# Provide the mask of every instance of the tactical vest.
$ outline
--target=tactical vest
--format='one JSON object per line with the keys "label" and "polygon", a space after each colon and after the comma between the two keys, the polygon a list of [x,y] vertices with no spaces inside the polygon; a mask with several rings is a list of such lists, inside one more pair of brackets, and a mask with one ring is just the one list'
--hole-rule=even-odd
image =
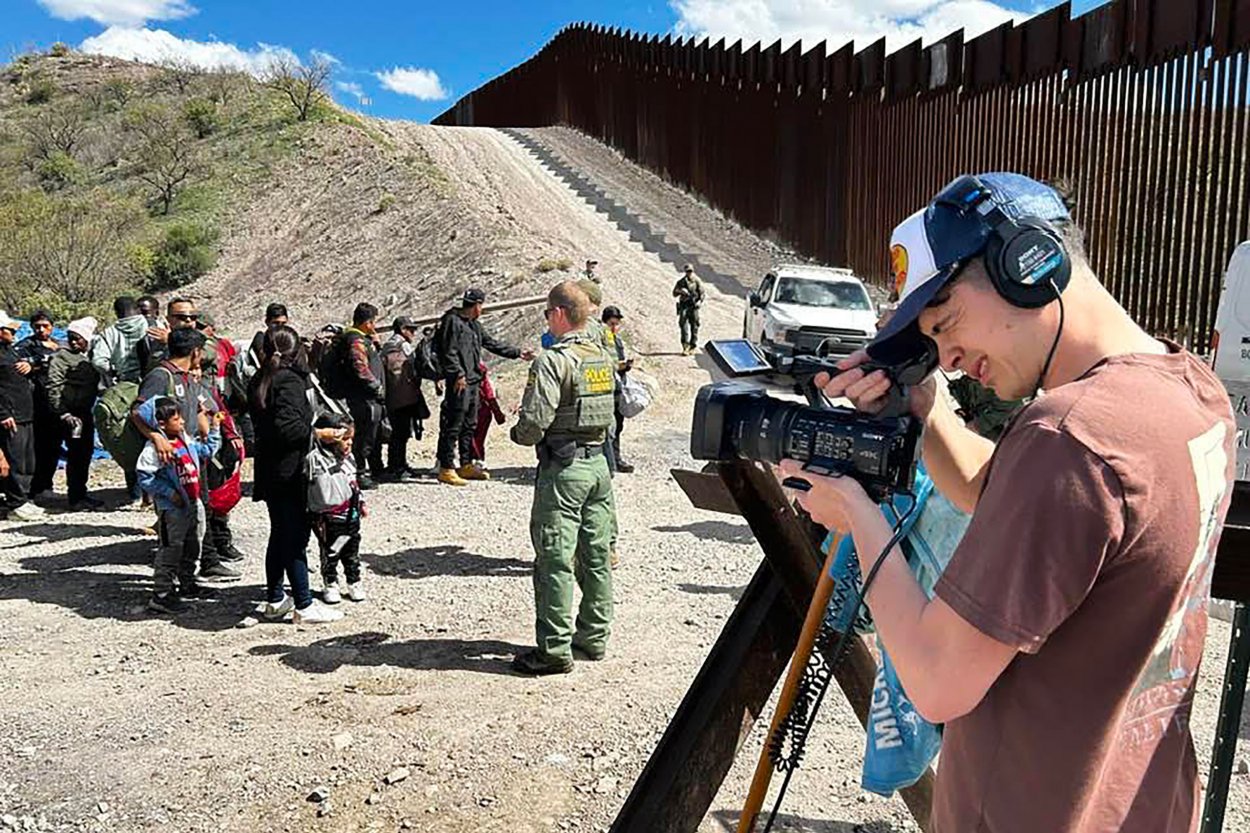
{"label": "tactical vest", "polygon": [[614,365],[605,354],[597,341],[578,340],[557,345],[553,348],[576,362],[571,370],[571,399],[567,387],[562,394],[562,400],[545,438],[548,443],[571,439],[580,444],[603,443],[608,429],[615,424],[614,397],[615,390]]}

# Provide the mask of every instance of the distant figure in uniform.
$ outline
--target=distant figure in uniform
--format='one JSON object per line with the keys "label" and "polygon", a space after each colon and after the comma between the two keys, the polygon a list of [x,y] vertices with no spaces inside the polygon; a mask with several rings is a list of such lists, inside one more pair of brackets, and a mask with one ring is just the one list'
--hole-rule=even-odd
{"label": "distant figure in uniform", "polygon": [[689,263],[684,266],[684,275],[676,282],[672,293],[676,301],[677,314],[684,355],[692,355],[697,348],[700,321],[700,310],[705,298],[702,282],[694,273],[694,267]]}
{"label": "distant figure in uniform", "polygon": [[[539,461],[529,529],[536,555],[534,569],[536,648],[519,654],[512,664],[520,672],[533,675],[567,673],[573,669],[573,651],[590,660],[603,659],[609,636],[613,610],[610,547],[616,524],[612,485],[603,444],[614,424],[615,367],[596,339],[586,332],[590,302],[576,283],[565,281],[550,290],[545,316],[557,343],[538,357],[531,369],[517,421],[510,433],[515,443],[537,447]],[[574,580],[583,593],[574,628],[571,615]]]}
{"label": "distant figure in uniform", "polygon": [[583,273],[584,278],[592,281],[597,284],[601,282],[600,278],[595,275],[595,268],[598,264],[598,260],[587,259]]}

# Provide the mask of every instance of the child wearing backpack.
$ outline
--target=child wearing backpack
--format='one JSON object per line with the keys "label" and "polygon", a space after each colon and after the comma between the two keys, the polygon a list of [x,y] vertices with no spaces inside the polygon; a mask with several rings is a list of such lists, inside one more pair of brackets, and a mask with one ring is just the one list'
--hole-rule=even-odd
{"label": "child wearing backpack", "polygon": [[[321,569],[324,586],[323,601],[328,604],[338,604],[345,597],[354,602],[363,602],[367,598],[361,579],[361,565],[359,553],[361,538],[361,519],[367,512],[357,478],[357,468],[352,453],[352,424],[349,418],[336,414],[325,414],[317,418],[313,428],[348,428],[347,434],[336,440],[319,442],[312,454],[318,458],[319,476],[310,477],[310,492],[309,509],[312,516],[312,529],[319,544]],[[347,585],[340,591],[338,572],[341,563]]]}
{"label": "child wearing backpack", "polygon": [[150,495],[157,510],[160,547],[154,570],[154,594],[147,607],[153,612],[174,614],[186,609],[185,598],[204,598],[212,592],[196,584],[195,571],[206,528],[206,517],[200,490],[206,487],[201,479],[204,463],[215,454],[220,443],[220,434],[215,420],[205,442],[196,441],[187,433],[184,419],[177,401],[170,397],[158,397],[139,406],[139,415],[149,426],[160,431],[173,445],[174,457],[169,463],[162,463],[153,441],[147,441],[136,466],[138,483],[143,492]]}

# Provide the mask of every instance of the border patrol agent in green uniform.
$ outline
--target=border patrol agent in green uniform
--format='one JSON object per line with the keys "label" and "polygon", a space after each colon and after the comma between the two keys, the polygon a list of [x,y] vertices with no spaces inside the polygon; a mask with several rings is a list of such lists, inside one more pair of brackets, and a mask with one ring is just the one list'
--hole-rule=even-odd
{"label": "border patrol agent in green uniform", "polygon": [[[615,368],[596,338],[585,331],[590,306],[584,292],[573,282],[563,282],[550,291],[546,312],[550,331],[558,341],[533,363],[512,439],[519,444],[537,446],[539,460],[530,527],[536,557],[534,569],[536,648],[516,656],[513,667],[528,674],[567,673],[573,669],[572,650],[594,661],[603,657],[609,636],[613,610],[610,549],[616,523],[612,484],[603,444],[614,421]],[[574,580],[583,593],[575,625],[571,620]]]}

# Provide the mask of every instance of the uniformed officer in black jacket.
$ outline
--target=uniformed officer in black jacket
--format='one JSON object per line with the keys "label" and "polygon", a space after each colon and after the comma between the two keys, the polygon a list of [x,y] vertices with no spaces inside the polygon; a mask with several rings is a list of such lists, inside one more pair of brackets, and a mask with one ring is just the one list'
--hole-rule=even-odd
{"label": "uniformed officer in black jacket", "polygon": [[[485,332],[478,321],[486,297],[483,290],[475,287],[466,290],[458,307],[453,307],[444,313],[435,334],[435,345],[446,390],[442,405],[437,452],[440,482],[460,486],[466,485],[468,480],[489,480],[489,474],[480,463],[472,458],[472,440],[477,421],[483,348],[504,358],[532,360],[534,353],[495,339]],[[455,466],[457,448],[461,465],[458,470]]]}

